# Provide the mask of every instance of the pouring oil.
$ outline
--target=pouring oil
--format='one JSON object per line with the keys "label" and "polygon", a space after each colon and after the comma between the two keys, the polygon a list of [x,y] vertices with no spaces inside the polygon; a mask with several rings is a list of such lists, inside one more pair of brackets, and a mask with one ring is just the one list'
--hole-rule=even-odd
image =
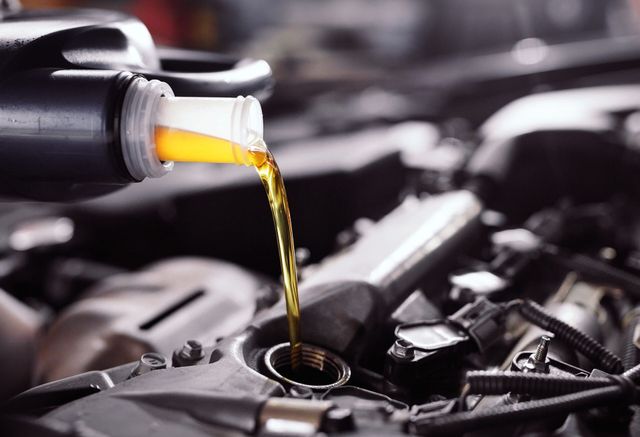
{"label": "pouring oil", "polygon": [[294,243],[288,202],[283,180],[278,166],[273,156],[262,139],[257,139],[246,149],[227,140],[178,129],[156,126],[155,133],[156,153],[162,161],[180,161],[242,164],[248,163],[256,168],[267,195],[275,227],[279,257],[282,271],[286,305],[289,337],[291,348],[291,368],[296,369],[301,361],[300,316]]}

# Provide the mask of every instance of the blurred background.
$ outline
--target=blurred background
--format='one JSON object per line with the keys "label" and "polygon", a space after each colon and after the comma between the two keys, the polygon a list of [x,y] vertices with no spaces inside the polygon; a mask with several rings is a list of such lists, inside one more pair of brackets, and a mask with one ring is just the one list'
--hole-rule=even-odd
{"label": "blurred background", "polygon": [[[455,108],[442,103],[460,83],[466,88],[483,81],[535,71],[557,69],[559,64],[583,62],[585,56],[609,56],[611,48],[576,46],[560,56],[551,56],[548,46],[607,38],[622,39],[638,32],[637,6],[628,0],[274,0],[267,1],[233,0],[41,1],[22,1],[24,8],[61,7],[91,7],[121,10],[136,15],[147,25],[158,44],[267,59],[276,73],[277,87],[267,114],[274,115],[310,106],[313,97],[324,96],[323,106],[314,111],[315,121],[328,124],[327,129],[338,129],[348,123],[378,118],[405,119],[408,111],[421,118],[448,115],[461,115],[478,122],[503,103],[502,99],[478,113],[475,107]],[[273,135],[295,136],[303,127],[289,126],[286,133],[271,129]],[[363,93],[360,100],[344,105],[344,93]],[[501,53],[511,56],[474,61],[476,56]],[[529,79],[532,88],[546,83],[543,76]],[[502,86],[500,92],[511,91]]]}
{"label": "blurred background", "polygon": [[[634,17],[626,0],[517,0],[513,1],[497,0],[470,1],[466,0],[369,0],[275,0],[257,2],[250,0],[139,0],[135,1],[63,0],[28,0],[21,3],[27,8],[72,7],[91,7],[119,10],[135,14],[147,25],[159,43],[202,49],[223,50],[237,50],[253,44],[276,51],[286,49],[283,39],[297,36],[301,48],[332,51],[356,51],[382,59],[419,59],[429,55],[505,47],[521,38],[535,36],[555,42],[609,35],[622,35],[633,31]],[[330,39],[328,33],[336,33]]]}
{"label": "blurred background", "polygon": [[409,63],[446,55],[506,49],[523,38],[538,37],[549,43],[554,43],[607,36],[620,36],[636,32],[636,17],[630,10],[632,6],[625,0],[430,0],[328,0],[272,0],[268,1],[236,0],[140,0],[134,1],[29,0],[21,2],[25,8],[61,7],[92,7],[125,11],[136,15],[147,25],[159,44],[236,53],[257,51],[271,61],[280,61],[287,57],[303,60],[317,56],[349,58],[355,55],[380,66],[386,63]]}

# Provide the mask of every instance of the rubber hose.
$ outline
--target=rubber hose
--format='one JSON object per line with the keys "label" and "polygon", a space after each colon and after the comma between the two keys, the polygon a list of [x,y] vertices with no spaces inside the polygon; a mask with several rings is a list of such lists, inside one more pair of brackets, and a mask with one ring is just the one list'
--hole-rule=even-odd
{"label": "rubber hose", "polygon": [[626,371],[622,374],[622,376],[627,378],[637,384],[640,380],[640,363],[632,368]]}
{"label": "rubber hose", "polygon": [[419,419],[413,422],[413,428],[416,433],[429,436],[438,435],[455,435],[472,430],[476,431],[482,428],[501,426],[525,421],[551,417],[592,408],[622,401],[628,396],[623,386],[615,385],[613,386],[593,389],[551,398],[542,399],[497,407],[485,410],[454,413],[433,418]]}
{"label": "rubber hose", "polygon": [[542,328],[551,332],[560,340],[565,342],[589,359],[602,370],[610,373],[617,374],[622,373],[623,369],[622,360],[590,336],[561,321],[550,314],[541,306],[530,300],[524,300],[518,308],[521,315],[530,322]]}
{"label": "rubber hose", "polygon": [[612,386],[612,380],[606,377],[584,378],[570,376],[539,374],[541,373],[527,373],[508,371],[503,372],[497,371],[472,371],[467,373],[466,380],[469,385],[470,393],[489,395],[494,395],[507,393],[522,394],[527,394],[538,397],[554,396],[597,388]]}
{"label": "rubber hose", "polygon": [[640,308],[636,308],[632,312],[626,322],[623,336],[622,357],[622,361],[624,369],[627,370],[632,368],[640,362],[639,358],[638,349],[634,341],[635,331],[640,321]]}

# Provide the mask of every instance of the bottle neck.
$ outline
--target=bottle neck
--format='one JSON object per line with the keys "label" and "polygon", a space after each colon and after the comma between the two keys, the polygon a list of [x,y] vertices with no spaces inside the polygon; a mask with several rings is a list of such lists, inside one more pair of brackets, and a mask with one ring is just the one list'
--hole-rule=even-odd
{"label": "bottle neck", "polygon": [[136,77],[132,82],[126,92],[122,107],[120,129],[120,142],[123,158],[128,171],[134,179],[140,181],[148,177],[155,178],[163,176],[173,169],[173,162],[160,162],[155,149],[154,132],[156,112],[162,97],[173,97],[173,92],[167,83],[156,80],[148,80],[142,77]]}
{"label": "bottle neck", "polygon": [[156,152],[162,161],[187,161],[252,165],[251,152],[262,139],[263,122],[260,104],[255,98],[239,96],[234,98],[204,97],[165,97],[159,102],[156,119]]}

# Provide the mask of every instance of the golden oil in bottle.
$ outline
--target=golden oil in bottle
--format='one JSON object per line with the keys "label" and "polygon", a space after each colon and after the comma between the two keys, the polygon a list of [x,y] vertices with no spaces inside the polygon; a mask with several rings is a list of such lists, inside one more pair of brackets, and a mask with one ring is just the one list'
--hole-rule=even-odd
{"label": "golden oil in bottle", "polygon": [[255,166],[267,195],[275,227],[278,251],[282,272],[287,314],[289,337],[291,348],[291,361],[293,369],[298,368],[301,358],[300,317],[297,282],[297,270],[295,260],[295,250],[288,202],[283,180],[276,161],[264,142],[259,138],[246,149],[227,140],[182,130],[158,126],[155,130],[156,151],[159,158],[165,161],[178,161],[247,164]]}

